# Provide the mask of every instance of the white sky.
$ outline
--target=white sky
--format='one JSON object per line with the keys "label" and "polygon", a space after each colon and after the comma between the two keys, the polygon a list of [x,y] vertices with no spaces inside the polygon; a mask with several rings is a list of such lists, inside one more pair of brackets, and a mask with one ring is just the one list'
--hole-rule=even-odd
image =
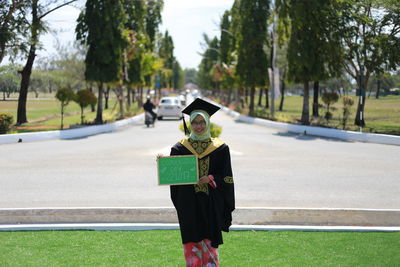
{"label": "white sky", "polygon": [[[219,24],[224,11],[230,9],[233,4],[234,0],[164,0],[164,9],[162,15],[163,23],[160,27],[160,31],[163,32],[167,29],[172,37],[174,42],[175,48],[174,53],[183,68],[197,68],[202,57],[197,53],[203,51],[200,44],[203,40],[202,34],[205,32],[211,37],[219,35]],[[38,51],[39,57],[44,56],[48,57],[55,53],[55,46],[57,38],[64,45],[71,44],[75,38],[75,32],[76,20],[80,11],[76,8],[67,6],[48,15],[46,20],[55,32],[46,34],[41,37],[41,42],[46,50]]]}

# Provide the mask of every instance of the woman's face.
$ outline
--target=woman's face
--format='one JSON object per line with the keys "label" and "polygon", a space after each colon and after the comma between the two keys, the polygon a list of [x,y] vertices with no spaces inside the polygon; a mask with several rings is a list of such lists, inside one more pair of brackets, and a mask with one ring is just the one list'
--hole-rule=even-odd
{"label": "woman's face", "polygon": [[204,119],[201,115],[197,115],[193,121],[191,123],[191,128],[194,132],[195,134],[200,135],[204,133],[206,129],[206,123]]}

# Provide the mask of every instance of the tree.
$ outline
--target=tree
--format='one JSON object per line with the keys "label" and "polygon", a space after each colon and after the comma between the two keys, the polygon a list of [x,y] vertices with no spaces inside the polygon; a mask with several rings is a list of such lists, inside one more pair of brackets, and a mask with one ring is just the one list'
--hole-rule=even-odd
{"label": "tree", "polygon": [[400,2],[391,0],[347,0],[342,2],[340,6],[342,25],[341,31],[342,33],[342,44],[344,48],[344,61],[343,65],[346,71],[357,83],[360,93],[355,121],[355,124],[361,127],[365,127],[364,110],[366,100],[365,93],[370,78],[373,73],[381,73],[384,69],[391,70],[395,70],[400,63],[400,50],[395,48],[400,47]]}
{"label": "tree", "polygon": [[85,108],[90,105],[94,105],[97,103],[97,99],[95,95],[90,91],[87,89],[82,89],[84,90],[80,90],[76,93],[76,97],[74,99],[75,102],[80,106],[81,110],[81,124],[85,123],[84,122],[84,117],[83,112],[84,114],[84,108]]}
{"label": "tree", "polygon": [[174,89],[183,89],[184,81],[184,74],[182,69],[178,61],[175,60],[173,66],[173,85]]}
{"label": "tree", "polygon": [[332,118],[332,114],[330,111],[330,106],[338,101],[339,97],[339,95],[335,92],[326,92],[322,94],[322,100],[327,106],[327,111],[325,115],[325,119],[328,121]]}
{"label": "tree", "polygon": [[122,77],[124,52],[128,44],[127,39],[123,32],[126,18],[121,0],[87,0],[85,10],[79,15],[76,31],[77,40],[83,44],[88,46],[88,49],[85,61],[86,68],[85,75],[85,80],[90,81],[97,82],[99,91],[97,113],[95,121],[96,124],[103,124],[102,110],[103,88],[104,83],[110,83],[120,81]]}
{"label": "tree", "polygon": [[67,88],[63,88],[58,90],[55,97],[60,101],[61,105],[61,130],[63,130],[63,120],[65,107],[69,104],[70,101],[74,100],[75,96],[75,94],[71,89]]}
{"label": "tree", "polygon": [[194,68],[185,68],[184,70],[185,84],[190,83],[197,84],[197,70]]}
{"label": "tree", "polygon": [[212,70],[214,65],[218,63],[219,59],[219,41],[217,37],[215,37],[211,40],[206,34],[203,34],[204,42],[203,46],[205,51],[202,55],[202,59],[199,66],[198,77],[198,82],[200,87],[208,89],[216,89],[216,85],[213,79],[212,74]]}
{"label": "tree", "polygon": [[14,49],[16,48],[23,49],[23,44],[19,43],[20,41],[19,35],[21,34],[24,35],[28,24],[26,20],[26,6],[28,5],[28,1],[24,0],[0,0],[0,52],[0,64],[5,56],[7,48]]}
{"label": "tree", "polygon": [[[27,96],[32,69],[36,55],[36,52],[39,41],[39,35],[45,31],[45,27],[42,20],[46,16],[52,12],[60,8],[70,4],[78,0],[64,1],[50,1],[46,3],[43,3],[38,0],[33,0],[31,1],[27,1],[27,8],[29,8],[31,12],[31,20],[29,28],[30,33],[29,36],[29,50],[27,60],[25,65],[21,71],[21,79],[19,97],[18,101],[17,122],[16,124],[19,125],[27,122],[26,110]],[[48,9],[44,7],[51,7]]]}
{"label": "tree", "polygon": [[264,48],[267,42],[267,23],[270,12],[269,8],[270,2],[269,0],[256,0],[252,1],[240,1],[239,8],[239,13],[241,17],[239,28],[240,33],[238,37],[238,46],[237,48],[238,54],[237,73],[243,85],[251,89],[250,98],[249,115],[254,115],[254,98],[256,86],[264,86],[267,82],[267,69],[268,65],[267,61],[267,57],[265,53]]}
{"label": "tree", "polygon": [[0,90],[3,94],[3,100],[10,97],[10,94],[18,91],[19,82],[19,78],[17,75],[17,70],[18,66],[14,65],[9,65],[1,67],[0,68]]}
{"label": "tree", "polygon": [[[288,0],[289,4],[288,14],[290,19],[291,29],[287,55],[288,59],[288,77],[291,81],[304,84],[304,92],[303,105],[301,119],[302,124],[309,125],[309,82],[324,80],[331,76],[335,76],[339,71],[337,67],[341,65],[336,63],[341,61],[338,50],[340,47],[337,36],[336,24],[334,20],[335,14],[331,0],[306,0],[292,1]],[[329,54],[336,55],[333,57]]]}

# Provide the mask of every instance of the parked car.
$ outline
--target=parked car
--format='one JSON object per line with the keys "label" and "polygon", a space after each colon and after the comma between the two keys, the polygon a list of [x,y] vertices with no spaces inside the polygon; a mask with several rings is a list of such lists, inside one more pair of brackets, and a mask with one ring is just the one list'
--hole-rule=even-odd
{"label": "parked car", "polygon": [[160,101],[158,107],[157,116],[158,120],[161,120],[166,117],[172,117],[181,118],[182,116],[182,109],[183,107],[179,98],[177,97],[162,97]]}

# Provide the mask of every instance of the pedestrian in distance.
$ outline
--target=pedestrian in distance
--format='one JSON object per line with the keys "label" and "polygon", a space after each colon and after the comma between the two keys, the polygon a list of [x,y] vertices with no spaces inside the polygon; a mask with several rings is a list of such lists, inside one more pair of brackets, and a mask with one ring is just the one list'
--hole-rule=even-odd
{"label": "pedestrian in distance", "polygon": [[229,148],[227,144],[217,138],[211,138],[210,129],[210,117],[221,108],[202,99],[197,98],[181,112],[190,116],[191,130],[190,134],[183,117],[185,133],[190,135],[175,144],[171,149],[170,156],[183,155],[196,155],[198,159],[199,173],[199,180],[197,184],[183,185],[170,185],[170,191],[171,199],[177,212],[186,263],[188,267],[207,266],[218,266],[218,246],[223,244],[222,231],[228,232],[232,222],[232,213],[235,208],[234,187]]}

